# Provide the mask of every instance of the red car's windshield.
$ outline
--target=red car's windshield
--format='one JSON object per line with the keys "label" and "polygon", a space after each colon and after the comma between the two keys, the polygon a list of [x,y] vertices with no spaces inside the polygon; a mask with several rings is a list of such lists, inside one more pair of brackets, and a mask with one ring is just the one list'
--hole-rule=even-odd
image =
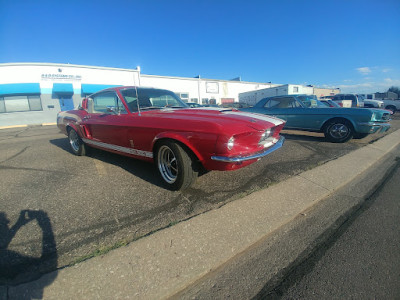
{"label": "red car's windshield", "polygon": [[[145,88],[131,88],[122,90],[121,89],[121,93],[128,107],[131,112],[137,112],[139,106],[141,110],[155,109],[159,109],[168,107],[177,108],[184,108],[188,107],[177,95],[170,91],[166,90],[155,89]],[[139,98],[139,101],[136,100]]]}

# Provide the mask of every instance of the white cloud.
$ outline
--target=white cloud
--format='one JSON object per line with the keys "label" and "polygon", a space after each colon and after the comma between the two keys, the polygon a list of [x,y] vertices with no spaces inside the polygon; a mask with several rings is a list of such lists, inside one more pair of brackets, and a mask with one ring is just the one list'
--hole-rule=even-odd
{"label": "white cloud", "polygon": [[400,86],[400,79],[395,79],[387,78],[382,81],[369,82],[354,84],[345,84],[337,85],[336,87],[340,88],[342,93],[352,93],[363,94],[379,92],[384,92],[388,90],[391,86]]}
{"label": "white cloud", "polygon": [[396,80],[389,78],[385,78],[384,81],[389,84],[394,85],[400,85],[400,80]]}
{"label": "white cloud", "polygon": [[395,68],[388,66],[383,67],[377,66],[372,66],[370,67],[362,67],[355,69],[358,73],[364,75],[360,78],[359,76],[354,78],[344,78],[340,81],[339,81],[317,85],[322,87],[329,88],[340,88],[342,93],[347,93],[366,94],[378,92],[386,92],[389,88],[393,86],[400,87],[400,73],[397,73]]}
{"label": "white cloud", "polygon": [[363,75],[367,75],[372,72],[371,68],[367,67],[359,67],[361,68],[357,68],[356,70]]}

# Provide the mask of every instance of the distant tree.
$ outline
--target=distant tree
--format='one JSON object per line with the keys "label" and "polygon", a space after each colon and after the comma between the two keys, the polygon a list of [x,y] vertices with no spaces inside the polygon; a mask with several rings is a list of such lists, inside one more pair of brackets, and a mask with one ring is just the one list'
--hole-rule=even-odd
{"label": "distant tree", "polygon": [[397,94],[399,98],[400,94],[400,88],[395,86],[393,86],[389,88],[388,91],[389,92],[393,92]]}

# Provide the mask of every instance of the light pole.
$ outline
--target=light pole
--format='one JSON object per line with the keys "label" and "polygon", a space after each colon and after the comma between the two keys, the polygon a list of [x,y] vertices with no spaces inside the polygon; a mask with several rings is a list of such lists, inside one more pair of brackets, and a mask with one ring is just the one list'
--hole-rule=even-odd
{"label": "light pole", "polygon": [[200,85],[201,81],[201,77],[202,76],[198,75],[198,97],[199,101],[198,99],[198,104],[202,104],[201,99]]}

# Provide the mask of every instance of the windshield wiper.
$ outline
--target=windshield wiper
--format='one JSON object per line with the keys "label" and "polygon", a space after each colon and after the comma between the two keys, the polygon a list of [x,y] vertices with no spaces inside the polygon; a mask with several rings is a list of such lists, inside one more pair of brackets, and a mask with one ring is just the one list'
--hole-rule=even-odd
{"label": "windshield wiper", "polygon": [[162,109],[162,107],[154,106],[151,106],[147,107],[140,107],[140,110],[145,110],[158,109]]}
{"label": "windshield wiper", "polygon": [[158,106],[150,106],[148,107],[140,107],[140,110],[145,110],[160,109],[176,108],[186,108],[182,106],[160,106],[162,107]]}

